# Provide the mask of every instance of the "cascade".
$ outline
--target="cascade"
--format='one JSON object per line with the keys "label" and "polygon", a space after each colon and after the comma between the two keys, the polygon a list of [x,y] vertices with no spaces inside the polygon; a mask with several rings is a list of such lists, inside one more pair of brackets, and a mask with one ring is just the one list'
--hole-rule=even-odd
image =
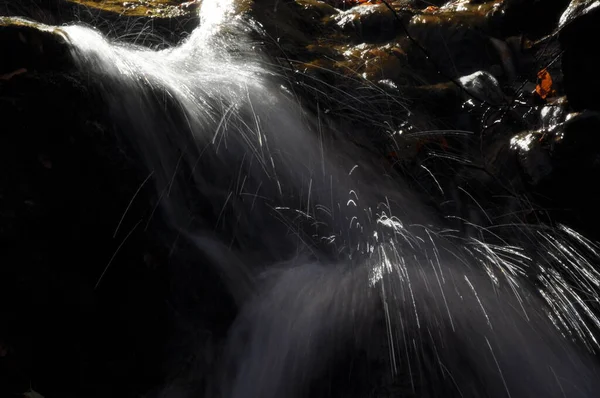
{"label": "cascade", "polygon": [[[593,397],[600,393],[594,356],[600,322],[591,303],[598,300],[598,250],[593,243],[567,226],[514,226],[523,242],[507,241],[493,228],[484,228],[475,236],[449,227],[409,189],[402,177],[384,168],[376,157],[356,146],[336,123],[303,107],[287,77],[279,71],[261,46],[264,29],[233,0],[205,0],[199,10],[199,26],[179,45],[159,51],[110,40],[95,29],[77,24],[45,28],[64,38],[75,65],[102,99],[124,152],[136,162],[151,200],[138,223],[130,221],[129,208],[137,199],[137,191],[114,227],[114,238],[163,228],[189,246],[193,267],[207,267],[219,277],[234,303],[235,319],[228,325],[212,360],[215,374],[187,376],[211,379],[197,396],[239,398],[363,396],[384,385],[389,391],[376,396],[455,397]],[[175,397],[192,394],[174,382],[157,391],[156,396]],[[112,258],[97,276],[94,290],[101,291],[113,271]],[[173,272],[186,278],[184,269]],[[346,374],[360,374],[354,381]]]}

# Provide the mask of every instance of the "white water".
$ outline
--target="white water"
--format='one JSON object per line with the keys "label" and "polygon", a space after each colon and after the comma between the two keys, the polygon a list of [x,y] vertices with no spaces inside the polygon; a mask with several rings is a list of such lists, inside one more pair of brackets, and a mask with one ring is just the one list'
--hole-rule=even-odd
{"label": "white water", "polygon": [[[339,138],[333,130],[322,133],[318,121],[305,114],[251,36],[260,30],[251,20],[235,14],[233,2],[205,0],[201,9],[201,26],[177,48],[159,51],[110,42],[98,32],[78,25],[60,28],[71,44],[79,67],[90,74],[90,81],[101,82],[103,97],[122,133],[143,161],[167,219],[213,258],[241,307],[240,316],[233,327],[223,360],[235,373],[221,384],[221,395],[233,398],[267,398],[317,396],[309,384],[322,376],[328,363],[349,347],[364,350],[374,338],[387,348],[372,355],[385,355],[391,375],[408,380],[407,385],[438,383],[437,392],[453,383],[463,396],[556,397],[594,397],[598,390],[591,365],[576,355],[550,324],[549,319],[569,338],[578,337],[590,347],[597,347],[594,330],[600,323],[585,302],[596,299],[600,276],[588,258],[596,258],[595,247],[571,230],[532,230],[533,253],[511,245],[491,245],[481,238],[459,237],[457,231],[436,229],[421,206],[381,173],[375,162]],[[271,275],[263,286],[258,282],[258,270],[285,259],[293,264]],[[549,309],[549,318],[526,280],[534,274]],[[423,346],[435,350],[434,365],[414,365],[425,360]],[[194,226],[189,221],[197,211],[207,218]],[[235,262],[229,261],[228,248],[235,239]],[[382,316],[386,330],[370,330]],[[470,384],[475,376],[483,386],[478,390]],[[564,275],[579,281],[574,287]],[[494,230],[485,230],[482,235],[494,236]]]}

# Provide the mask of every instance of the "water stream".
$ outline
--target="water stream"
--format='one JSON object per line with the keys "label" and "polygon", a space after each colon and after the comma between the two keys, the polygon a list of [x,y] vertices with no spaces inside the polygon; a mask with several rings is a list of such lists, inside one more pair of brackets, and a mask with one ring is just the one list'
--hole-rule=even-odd
{"label": "water stream", "polygon": [[[288,83],[261,48],[261,26],[245,14],[237,12],[233,1],[205,0],[200,10],[200,25],[180,46],[160,51],[109,41],[94,29],[74,24],[57,28],[68,42],[77,65],[98,88],[124,143],[140,161],[147,184],[155,184],[156,206],[136,229],[151,225],[155,216],[167,221],[169,227],[194,244],[222,277],[240,309],[217,365],[223,369],[210,395],[234,398],[361,396],[370,392],[354,388],[353,380],[331,393],[330,368],[346,369],[355,352],[368,352],[366,361],[385,363],[377,383],[400,384],[403,392],[393,396],[446,397],[594,397],[600,392],[596,367],[588,356],[570,344],[576,340],[592,352],[600,346],[595,338],[600,322],[588,303],[597,299],[600,274],[593,266],[599,255],[591,242],[567,227],[513,226],[524,245],[503,241],[492,227],[473,237],[445,227],[404,185],[399,177],[389,173],[375,159],[344,139],[344,131],[303,109]],[[97,288],[102,288],[102,278],[111,272],[110,263],[98,279]],[[115,226],[115,236],[125,234],[120,223]]]}

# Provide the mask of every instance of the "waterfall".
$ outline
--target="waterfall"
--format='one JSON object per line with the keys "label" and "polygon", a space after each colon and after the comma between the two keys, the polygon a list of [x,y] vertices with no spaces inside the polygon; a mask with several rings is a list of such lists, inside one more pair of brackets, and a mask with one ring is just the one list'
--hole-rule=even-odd
{"label": "waterfall", "polygon": [[[159,51],[111,41],[92,28],[74,24],[56,28],[69,44],[75,63],[101,95],[124,146],[139,163],[148,184],[154,184],[155,199],[142,226],[151,227],[156,217],[196,247],[221,276],[238,307],[238,316],[231,328],[217,362],[219,377],[211,394],[231,398],[362,396],[370,393],[367,382],[343,379],[352,368],[348,361],[360,358],[364,366],[378,362],[384,371],[365,370],[379,383],[400,388],[400,396],[455,397],[595,397],[600,391],[592,360],[569,341],[578,340],[590,351],[599,348],[595,338],[600,322],[586,302],[597,297],[600,274],[594,266],[598,256],[594,245],[567,227],[556,229],[518,226],[533,244],[504,243],[491,228],[474,237],[444,227],[393,172],[384,170],[376,158],[344,139],[346,133],[302,108],[287,80],[272,63],[261,44],[262,26],[237,8],[233,0],[205,0],[200,9],[200,26],[179,46]],[[97,289],[111,270],[108,266],[99,277]],[[333,378],[341,380],[331,393]],[[123,234],[118,223],[114,235]]]}
{"label": "waterfall", "polygon": [[[139,156],[156,188],[161,210],[173,228],[196,240],[203,229],[223,236],[219,240],[232,242],[247,251],[260,250],[260,256],[270,253],[263,261],[288,261],[291,253],[308,253],[316,258],[351,259],[360,255],[370,255],[376,229],[385,224],[376,221],[377,213],[389,220],[391,192],[397,191],[397,184],[382,176],[373,160],[360,155],[358,150],[345,142],[342,133],[330,129],[327,136],[319,132],[320,122],[303,110],[283,79],[271,65],[254,36],[261,35],[260,26],[246,16],[226,18],[231,8],[207,2],[201,9],[201,24],[180,46],[160,51],[111,42],[95,30],[77,25],[64,26],[60,30],[72,47],[73,55],[80,69],[87,71],[101,86],[100,90],[127,143]],[[402,216],[403,222],[425,221],[418,215],[420,206],[413,198],[411,205],[396,206],[393,216]],[[190,214],[200,213],[204,218],[196,226],[190,226]],[[409,200],[399,193],[394,193],[394,201]],[[260,236],[259,242],[250,243],[249,235]]]}

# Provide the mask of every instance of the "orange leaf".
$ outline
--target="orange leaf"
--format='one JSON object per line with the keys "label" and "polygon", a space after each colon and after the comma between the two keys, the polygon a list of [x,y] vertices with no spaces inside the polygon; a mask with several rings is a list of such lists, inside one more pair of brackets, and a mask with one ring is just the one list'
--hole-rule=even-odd
{"label": "orange leaf", "polygon": [[424,12],[429,13],[434,12],[439,10],[439,7],[431,5],[431,6],[426,7],[424,10]]}
{"label": "orange leaf", "polygon": [[537,74],[538,83],[536,87],[536,92],[542,99],[546,99],[550,95],[554,93],[552,86],[553,83],[552,78],[548,71],[545,69],[541,69]]}

